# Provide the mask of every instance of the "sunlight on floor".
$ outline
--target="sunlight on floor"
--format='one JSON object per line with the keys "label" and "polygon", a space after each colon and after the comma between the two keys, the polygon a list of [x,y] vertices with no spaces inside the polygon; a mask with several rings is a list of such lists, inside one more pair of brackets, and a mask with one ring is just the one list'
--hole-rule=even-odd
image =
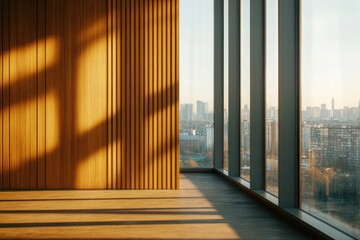
{"label": "sunlight on floor", "polygon": [[0,192],[1,203],[0,208],[0,238],[29,238],[40,239],[44,238],[93,239],[119,238],[150,239],[239,239],[237,234],[213,205],[190,180],[182,175],[181,182],[182,190],[126,190],[114,191],[110,190],[47,191]]}

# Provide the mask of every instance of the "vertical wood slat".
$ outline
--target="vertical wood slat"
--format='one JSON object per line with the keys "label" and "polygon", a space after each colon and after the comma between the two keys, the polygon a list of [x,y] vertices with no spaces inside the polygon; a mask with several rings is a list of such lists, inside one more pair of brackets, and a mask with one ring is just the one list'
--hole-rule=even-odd
{"label": "vertical wood slat", "polygon": [[117,144],[118,140],[117,135],[117,94],[116,96],[117,90],[117,86],[116,82],[117,74],[117,49],[118,45],[117,45],[116,41],[118,30],[117,19],[116,17],[118,13],[117,10],[117,0],[112,0],[112,12],[111,10],[112,18],[112,26],[111,30],[112,36],[112,100],[111,98],[112,106],[112,148],[112,189],[116,189],[117,175],[117,148]]}
{"label": "vertical wood slat", "polygon": [[121,38],[122,36],[121,43],[121,62],[125,64],[121,65],[122,72],[120,81],[121,89],[121,138],[120,136],[121,142],[121,159],[118,160],[121,162],[121,188],[126,190],[127,186],[127,167],[125,159],[127,159],[127,150],[125,144],[127,141],[127,130],[126,126],[127,120],[127,114],[126,110],[127,102],[126,95],[127,91],[126,84],[128,77],[128,71],[127,69],[128,65],[124,63],[126,62],[128,49],[126,47],[127,39],[129,35],[127,31],[127,24],[126,19],[127,13],[126,8],[127,10],[126,1],[122,0],[121,3],[122,8],[121,11]]}
{"label": "vertical wood slat", "polygon": [[158,183],[158,171],[159,167],[158,160],[159,160],[158,151],[159,147],[158,142],[158,108],[157,89],[158,91],[157,84],[159,80],[158,77],[158,40],[157,35],[158,37],[157,31],[158,33],[157,23],[158,15],[157,10],[158,0],[153,0],[153,38],[154,36],[153,43],[153,70],[153,90],[152,94],[154,107],[153,113],[154,117],[153,133],[154,145],[152,149],[154,153],[153,159],[154,171],[154,188],[157,189],[159,188]]}
{"label": "vertical wood slat", "polygon": [[112,47],[113,49],[112,42],[112,0],[107,0],[107,120],[108,118],[107,125],[107,188],[112,190],[112,169],[113,165],[112,160],[112,123],[111,118],[112,120],[112,76]]}
{"label": "vertical wood slat", "polygon": [[139,57],[139,68],[140,66],[139,74],[140,72],[139,79],[139,102],[140,100],[139,107],[139,125],[140,123],[139,130],[139,161],[140,159],[139,168],[139,175],[140,173],[139,180],[140,181],[139,188],[144,190],[144,124],[145,126],[144,119],[144,0],[140,0],[139,5],[139,52],[140,50]]}
{"label": "vertical wood slat", "polygon": [[[9,135],[9,117],[10,113],[9,98],[9,88],[6,88],[6,86],[9,86],[9,54],[4,54],[3,57],[3,100],[3,120],[2,124],[3,124],[2,128],[3,152],[2,151],[3,159],[2,186],[4,190],[9,189],[9,160],[10,156]],[[9,0],[3,0],[3,49],[4,53],[9,50],[9,38],[10,34],[9,33],[10,29],[9,14]]]}
{"label": "vertical wood slat", "polygon": [[153,59],[154,51],[154,31],[153,27],[154,23],[154,17],[153,4],[154,0],[148,0],[149,2],[149,45],[149,91],[148,97],[149,105],[149,140],[148,138],[149,144],[149,176],[150,180],[149,187],[151,189],[156,189],[155,181],[156,182],[154,171],[155,165],[154,161],[155,157],[154,146],[155,146],[154,141],[154,121],[155,117],[154,115],[155,109],[153,95],[153,90],[154,84],[153,86],[154,78],[154,63]]}
{"label": "vertical wood slat", "polygon": [[[10,81],[9,76],[9,69],[10,57],[8,53],[3,56],[3,133],[2,131],[3,137],[3,189],[5,190],[9,189],[10,179],[9,173],[10,169],[9,164],[10,152],[9,129],[10,120],[9,118],[10,114],[9,89],[5,87],[9,85]],[[10,20],[9,22],[10,14],[10,5],[9,0],[3,0],[3,44],[3,49],[4,53],[9,52],[10,36]]]}
{"label": "vertical wood slat", "polygon": [[139,174],[140,170],[139,166],[140,161],[139,156],[139,147],[140,143],[139,130],[140,123],[139,122],[139,82],[140,84],[139,77],[139,21],[139,0],[134,0],[134,12],[135,10],[134,19],[134,56],[134,112],[134,120],[133,118],[135,124],[133,133],[135,137],[134,154],[134,188],[139,190],[139,181],[140,179]]}
{"label": "vertical wood slat", "polygon": [[162,109],[161,113],[162,117],[162,123],[161,127],[162,131],[162,143],[161,141],[162,149],[161,155],[162,157],[162,173],[161,171],[162,179],[162,189],[166,189],[167,177],[166,173],[167,167],[167,146],[168,142],[166,136],[167,131],[167,127],[166,114],[168,106],[166,104],[167,89],[166,88],[166,73],[167,69],[166,58],[166,48],[167,44],[166,37],[166,0],[162,0],[161,7],[161,16],[160,21],[161,19],[162,33],[161,35],[162,39],[162,59],[161,63],[162,67],[162,84],[161,89],[162,105]]}
{"label": "vertical wood slat", "polygon": [[144,140],[143,138],[144,144],[144,179],[145,177],[144,189],[148,189],[150,185],[150,178],[149,178],[151,170],[150,169],[150,163],[149,165],[150,160],[149,145],[150,144],[149,137],[149,102],[148,98],[149,94],[149,4],[148,0],[144,0],[144,99],[145,109],[144,116],[145,114],[144,125]]}
{"label": "vertical wood slat", "polygon": [[127,50],[126,53],[126,61],[130,61],[130,64],[126,64],[126,104],[126,114],[125,112],[126,118],[126,140],[125,142],[130,144],[130,148],[125,144],[126,152],[126,156],[124,160],[126,165],[126,188],[129,189],[131,188],[131,160],[132,162],[131,156],[132,152],[131,151],[131,144],[132,146],[131,137],[131,100],[130,98],[131,94],[131,58],[131,18],[130,20],[131,15],[131,11],[128,10],[131,9],[131,1],[126,1],[126,35],[127,37],[125,45]]}
{"label": "vertical wood slat", "polygon": [[37,19],[38,30],[37,39],[37,79],[38,83],[37,96],[37,154],[38,158],[37,179],[37,188],[42,190],[46,189],[45,174],[46,174],[45,167],[45,140],[46,142],[45,133],[45,110],[46,106],[45,95],[45,71],[40,71],[39,66],[45,66],[45,28],[45,0],[38,0]]}
{"label": "vertical wood slat", "polygon": [[166,183],[167,183],[166,188],[169,189],[171,188],[171,176],[175,174],[171,174],[171,162],[172,164],[171,152],[174,151],[171,140],[172,138],[171,125],[171,90],[170,92],[171,86],[171,17],[170,19],[171,13],[171,1],[173,0],[167,0],[166,7],[166,24],[167,28],[166,33],[166,49],[167,53],[166,58],[166,67],[167,71],[166,80],[166,94],[167,92],[166,104],[167,108],[166,109],[166,119],[167,141],[168,139],[167,149],[166,154],[167,152],[167,164],[166,173],[167,175],[166,180],[167,178]]}
{"label": "vertical wood slat", "polygon": [[[34,2],[18,0],[12,0],[10,6],[10,26],[14,25],[16,28],[11,27],[9,32],[10,38],[8,55],[10,53],[9,64],[9,83],[11,87],[9,88],[10,113],[10,124],[9,128],[10,134],[9,140],[10,144],[10,189],[36,189],[37,185],[37,160],[36,121],[37,103],[36,105],[37,81],[36,75],[37,69],[36,63],[37,47],[37,28],[36,20],[37,6]],[[25,42],[28,46],[24,48]]]}
{"label": "vertical wood slat", "polygon": [[0,90],[1,88],[0,95],[0,105],[1,109],[0,116],[0,137],[1,141],[0,146],[0,189],[2,189],[3,185],[3,144],[4,140],[3,139],[3,108],[4,110],[3,103],[3,51],[3,36],[4,38],[3,31],[3,15],[4,17],[3,10],[3,0],[0,0],[0,50]]}
{"label": "vertical wood slat", "polygon": [[[55,189],[61,186],[63,188],[73,188],[75,184],[72,182],[74,181],[72,172],[73,168],[72,157],[72,135],[73,124],[70,119],[72,115],[73,100],[72,93],[72,75],[70,71],[71,67],[74,63],[73,51],[77,48],[71,50],[72,40],[70,36],[74,34],[77,23],[73,22],[70,9],[76,11],[79,3],[75,2],[69,10],[69,1],[54,1],[46,1],[46,24],[45,31],[47,34],[52,33],[56,35],[61,44],[61,50],[59,56],[59,63],[50,71],[46,71],[46,124],[45,128],[46,142],[46,186],[50,189]],[[50,43],[46,40],[46,66],[50,66],[51,50]],[[51,100],[52,96],[50,93],[56,88],[56,102]],[[56,145],[56,151],[52,153],[51,141]],[[56,177],[60,174],[62,174],[63,179]],[[67,118],[60,118],[58,116],[67,116]],[[57,111],[58,117],[56,117],[54,111]],[[59,11],[62,12],[61,21]],[[54,110],[56,104],[58,109]],[[62,129],[58,133],[57,129]],[[67,26],[66,30],[64,25]]]}
{"label": "vertical wood slat", "polygon": [[121,189],[121,180],[122,168],[120,160],[122,156],[122,152],[121,145],[122,147],[121,130],[121,108],[122,104],[121,97],[122,85],[121,87],[122,72],[123,74],[122,67],[122,35],[121,15],[122,13],[122,0],[116,0],[117,7],[116,8],[116,43],[117,47],[116,52],[116,80],[115,78],[116,86],[116,131],[117,146],[116,155],[116,164],[117,168],[116,173],[116,189]]}
{"label": "vertical wood slat", "polygon": [[[176,91],[175,87],[174,87],[176,83],[176,58],[175,54],[176,48],[176,7],[174,2],[172,2],[171,10],[172,12],[171,18],[172,18],[171,22],[172,26],[171,27],[171,38],[172,36],[171,45],[172,58],[171,61],[171,71],[172,75],[171,80],[171,89],[172,103],[171,107],[172,117],[171,115],[172,122],[171,120],[172,125],[171,129],[172,133],[171,145],[173,149],[172,154],[172,159],[176,158],[177,160],[176,149],[176,141],[174,137],[176,133],[176,111],[175,107],[176,95],[175,96]],[[172,188],[176,188],[176,180],[177,176],[174,174],[171,181],[172,185]],[[177,164],[172,161],[172,172],[175,172]]]}
{"label": "vertical wood slat", "polygon": [[158,104],[158,108],[157,112],[158,116],[158,139],[157,143],[158,157],[156,161],[158,162],[158,172],[157,170],[158,178],[158,189],[162,189],[162,178],[163,156],[163,150],[162,152],[163,145],[163,141],[162,128],[159,126],[163,126],[162,117],[162,83],[163,79],[162,72],[162,20],[162,13],[161,9],[163,0],[159,0],[158,2],[157,11],[157,26],[158,30],[157,35],[158,41],[157,39],[158,47],[157,60],[158,72],[158,76],[157,81],[158,85],[156,91],[157,98]]}
{"label": "vertical wood slat", "polygon": [[130,163],[131,167],[131,189],[135,188],[135,148],[136,140],[135,135],[136,137],[135,130],[135,45],[134,47],[135,39],[135,10],[134,1],[131,1],[130,6],[131,4],[130,13],[130,20],[131,24],[130,25],[131,39],[130,46],[131,44],[130,51],[131,49],[130,55],[131,53],[130,62],[131,73],[130,88],[130,103],[131,107],[130,111],[131,115],[130,130],[130,136],[131,140],[130,143],[131,153],[130,157],[131,161]]}
{"label": "vertical wood slat", "polygon": [[[179,0],[178,0],[173,4],[176,4],[176,10],[174,14],[176,19],[176,29],[175,31],[176,35],[175,40],[176,44],[175,59],[175,66],[176,70],[175,77],[175,87],[174,85],[175,93],[175,112],[176,124],[175,129],[176,149],[175,153],[176,155],[175,159],[180,159],[180,141],[179,137],[178,137],[180,133],[179,130],[179,13]],[[175,169],[176,179],[175,178],[176,183],[175,188],[178,189],[179,187],[179,183],[180,179],[179,174],[180,176],[179,165],[179,161],[175,161],[176,165]]]}

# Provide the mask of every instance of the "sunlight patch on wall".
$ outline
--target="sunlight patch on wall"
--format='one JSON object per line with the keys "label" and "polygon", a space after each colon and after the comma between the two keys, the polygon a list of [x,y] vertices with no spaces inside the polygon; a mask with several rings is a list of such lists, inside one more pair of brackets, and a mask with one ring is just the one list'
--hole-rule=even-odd
{"label": "sunlight patch on wall", "polygon": [[33,161],[37,158],[36,143],[36,110],[37,102],[35,97],[33,100],[18,103],[12,107],[10,113],[10,154],[10,169],[11,171],[19,169],[21,167],[26,163]]}
{"label": "sunlight patch on wall", "polygon": [[[60,113],[59,105],[59,101],[57,97],[56,92],[52,91],[47,93],[46,98],[46,106],[47,104],[46,111],[47,117],[46,122],[47,126],[46,131],[47,131],[46,140],[46,153],[51,153],[49,152],[55,151],[55,149],[59,147],[60,141],[60,131],[59,133],[60,127],[60,118],[59,111]],[[45,96],[39,96],[39,104],[43,104],[45,100]],[[40,155],[44,153],[39,153]],[[42,127],[44,126],[39,126]]]}
{"label": "sunlight patch on wall", "polygon": [[[76,189],[84,189],[88,188],[95,189],[103,189],[107,187],[104,186],[106,175],[104,174],[107,170],[106,168],[107,164],[106,163],[106,158],[103,156],[106,156],[106,147],[103,147],[88,156],[83,158],[77,163],[76,168],[74,187]],[[95,178],[94,180],[94,176],[98,176]]]}
{"label": "sunlight patch on wall", "polygon": [[[46,68],[53,66],[58,60],[58,51],[59,45],[58,40],[54,37],[49,37],[40,41],[28,44],[22,47],[16,48],[4,53],[3,58],[6,59],[11,59],[12,62],[18,63],[22,63],[21,68],[17,65],[14,67],[10,66],[10,71],[9,75],[11,76],[11,83],[22,80],[26,80],[28,78],[37,74],[37,70],[40,72],[44,72]],[[44,61],[36,61],[37,55],[37,51],[41,52],[39,53],[45,52],[45,41],[46,43],[46,50],[47,54],[46,65]],[[28,58],[31,61],[27,61]]]}
{"label": "sunlight patch on wall", "polygon": [[99,125],[106,124],[107,120],[107,76],[107,38],[106,35],[95,41],[84,50],[79,58],[78,67],[76,103],[77,103],[77,123],[76,130],[81,134],[89,131]]}

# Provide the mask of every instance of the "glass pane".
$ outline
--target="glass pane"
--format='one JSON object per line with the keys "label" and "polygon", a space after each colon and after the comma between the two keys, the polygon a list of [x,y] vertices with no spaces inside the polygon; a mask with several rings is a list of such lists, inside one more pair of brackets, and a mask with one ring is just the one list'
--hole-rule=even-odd
{"label": "glass pane", "polygon": [[241,67],[241,115],[241,152],[241,177],[250,182],[250,0],[242,0],[241,3]]}
{"label": "glass pane", "polygon": [[278,0],[266,0],[266,74],[265,78],[266,100],[266,124],[265,129],[266,133],[265,140],[266,170],[266,191],[278,196],[278,89],[279,85],[278,84]]}
{"label": "glass pane", "polygon": [[301,127],[301,153],[302,209],[312,214],[354,236],[360,239],[360,100],[359,90],[360,86],[360,0],[302,0],[301,13],[301,86],[302,90],[301,103],[302,112]]}
{"label": "glass pane", "polygon": [[214,13],[214,1],[188,0],[181,0],[180,3],[180,159],[181,167],[213,167],[213,150],[214,138],[213,115],[213,57],[214,53],[213,41],[214,35],[213,31]]}
{"label": "glass pane", "polygon": [[224,169],[228,169],[228,49],[228,0],[224,0],[224,150],[223,163],[223,167]]}

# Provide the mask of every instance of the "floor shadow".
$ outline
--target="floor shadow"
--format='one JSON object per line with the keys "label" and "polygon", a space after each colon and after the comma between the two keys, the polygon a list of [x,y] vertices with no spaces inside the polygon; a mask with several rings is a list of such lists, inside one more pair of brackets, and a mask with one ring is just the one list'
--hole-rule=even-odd
{"label": "floor shadow", "polygon": [[241,191],[237,187],[232,184],[227,182],[221,177],[213,173],[209,174],[205,173],[185,173],[182,178],[189,180],[195,186],[213,206],[216,211],[216,213],[223,217],[224,221],[236,232],[241,239],[318,239],[276,214]]}

